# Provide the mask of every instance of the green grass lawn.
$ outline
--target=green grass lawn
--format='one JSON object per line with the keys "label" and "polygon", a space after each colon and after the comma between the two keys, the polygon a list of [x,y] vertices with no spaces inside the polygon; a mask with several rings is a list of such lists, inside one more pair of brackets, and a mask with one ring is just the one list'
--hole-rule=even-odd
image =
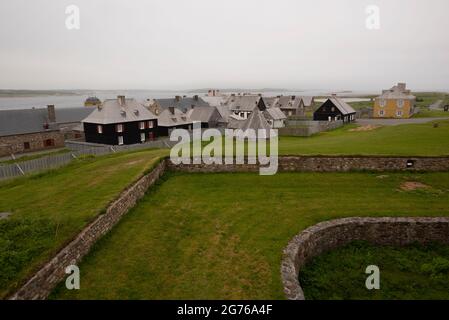
{"label": "green grass lawn", "polygon": [[[440,244],[424,245],[411,245],[404,247],[376,246],[363,242],[355,242],[343,247],[327,252],[317,257],[303,268],[300,273],[300,280],[306,299],[328,300],[343,299],[352,299],[413,300],[429,299],[434,300],[449,300],[449,246]],[[380,290],[366,290],[365,281],[369,275],[365,273],[366,267],[370,265],[375,265],[379,267],[380,275]]]}
{"label": "green grass lawn", "polygon": [[128,153],[123,153],[95,158],[89,157],[77,160],[62,168],[42,174],[38,174],[0,183],[0,212],[9,212],[13,214],[7,219],[0,220],[0,299],[4,297],[15,288],[40,265],[47,260],[64,244],[77,234],[85,225],[106,208],[108,203],[118,196],[122,190],[151,167],[159,156],[166,151],[152,150]]}
{"label": "green grass lawn", "polygon": [[[381,175],[374,173],[281,173],[274,176],[261,176],[249,173],[233,174],[168,174],[163,182],[155,188],[104,238],[99,241],[93,250],[80,265],[81,275],[81,289],[76,292],[66,290],[61,284],[50,297],[56,299],[284,299],[280,275],[280,262],[283,249],[294,235],[307,227],[328,219],[353,216],[449,216],[449,172],[441,173],[389,173]],[[426,184],[431,188],[412,191],[402,191],[399,186],[406,181],[416,181]]]}
{"label": "green grass lawn", "polygon": [[400,125],[396,126],[385,126],[371,131],[361,132],[349,131],[357,126],[355,125],[349,125],[332,131],[319,133],[319,134],[308,138],[294,137],[280,137],[279,144],[279,153],[293,155],[298,154],[311,155],[337,155],[418,155],[436,156],[441,155],[449,155],[449,120],[439,121],[439,128],[433,128],[433,123]]}
{"label": "green grass lawn", "polygon": [[415,156],[438,156],[449,155],[449,120],[437,121],[439,126],[434,128],[433,123],[417,124],[408,124],[393,126],[384,126],[371,131],[350,131],[358,126],[355,124],[350,124],[332,131],[322,132],[311,137],[291,137],[285,136],[279,137],[279,155],[370,155]]}

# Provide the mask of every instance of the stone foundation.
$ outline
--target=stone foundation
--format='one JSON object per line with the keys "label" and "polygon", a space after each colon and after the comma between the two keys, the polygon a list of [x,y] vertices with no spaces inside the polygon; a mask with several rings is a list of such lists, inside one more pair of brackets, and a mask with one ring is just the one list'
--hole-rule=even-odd
{"label": "stone foundation", "polygon": [[303,231],[292,239],[284,250],[281,268],[281,274],[286,298],[292,300],[305,300],[304,294],[299,282],[298,277],[300,270],[308,261],[324,252],[347,244],[353,241],[362,240],[378,245],[388,245],[401,246],[417,242],[422,243],[437,242],[449,244],[449,217],[445,218],[347,218],[328,221],[317,224]]}

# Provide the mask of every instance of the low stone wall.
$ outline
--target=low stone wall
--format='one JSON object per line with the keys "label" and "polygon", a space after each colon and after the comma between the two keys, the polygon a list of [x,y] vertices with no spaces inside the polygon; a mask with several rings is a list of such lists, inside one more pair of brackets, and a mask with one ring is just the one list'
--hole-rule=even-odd
{"label": "low stone wall", "polygon": [[[449,157],[400,157],[352,156],[282,156],[278,158],[278,172],[296,172],[300,171],[325,172],[341,172],[362,170],[377,171],[449,171]],[[173,171],[196,172],[205,172],[209,173],[218,172],[259,172],[259,164],[244,164],[240,165],[234,164],[229,165],[221,164],[213,164],[209,165],[203,164],[183,164],[175,165],[168,161],[169,169]]]}
{"label": "low stone wall", "polygon": [[166,160],[164,160],[156,166],[151,173],[147,174],[122,193],[117,200],[110,205],[105,213],[99,216],[90,224],[72,241],[65,247],[51,260],[44,266],[15,293],[10,299],[14,300],[29,299],[44,299],[49,295],[56,285],[66,277],[65,268],[70,265],[78,263],[89,251],[95,242],[105,234],[136,204],[139,199],[143,197],[149,187],[153,185],[166,170]]}
{"label": "low stone wall", "polygon": [[320,223],[305,230],[293,238],[284,250],[281,268],[281,274],[286,298],[292,300],[305,300],[304,294],[298,279],[299,272],[305,263],[324,252],[347,244],[353,241],[360,240],[367,241],[373,244],[403,246],[414,242],[425,243],[434,242],[449,243],[449,217],[444,218],[345,218]]}

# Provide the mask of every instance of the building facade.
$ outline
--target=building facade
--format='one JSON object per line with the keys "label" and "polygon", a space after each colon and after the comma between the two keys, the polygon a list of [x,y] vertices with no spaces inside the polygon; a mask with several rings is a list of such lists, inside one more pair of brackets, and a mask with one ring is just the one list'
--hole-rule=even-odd
{"label": "building facade", "polygon": [[0,111],[0,156],[8,156],[12,154],[30,152],[64,147],[64,135],[60,130],[56,122],[56,115],[54,105],[50,105],[45,109],[36,109],[8,110]]}
{"label": "building facade", "polygon": [[158,126],[157,118],[142,105],[138,103],[133,99],[126,99],[125,96],[118,96],[117,99],[112,99],[106,100],[91,113],[88,117],[83,120],[84,133],[86,142],[114,145],[135,144],[142,143],[156,139]]}
{"label": "building facade", "polygon": [[411,94],[410,90],[406,89],[406,83],[400,83],[388,90],[383,90],[382,95],[375,98],[373,112],[373,118],[410,118],[414,113],[415,109],[416,97]]}
{"label": "building facade", "polygon": [[332,97],[328,99],[314,112],[313,117],[314,121],[337,121],[341,120],[345,123],[353,122],[356,118],[356,111],[348,104],[340,98],[333,94]]}

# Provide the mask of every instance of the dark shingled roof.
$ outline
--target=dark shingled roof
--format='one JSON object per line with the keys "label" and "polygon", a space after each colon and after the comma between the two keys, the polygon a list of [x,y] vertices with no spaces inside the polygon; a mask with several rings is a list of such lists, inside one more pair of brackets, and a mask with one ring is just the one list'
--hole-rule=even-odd
{"label": "dark shingled roof", "polygon": [[[49,124],[47,108],[36,108],[34,109],[4,110],[0,110],[0,136],[32,133],[48,131],[48,129],[44,129],[44,124]],[[84,107],[78,107],[76,108],[55,108],[56,120],[56,124],[74,123],[79,122],[90,114],[95,109]],[[56,129],[53,125],[53,130]]]}

